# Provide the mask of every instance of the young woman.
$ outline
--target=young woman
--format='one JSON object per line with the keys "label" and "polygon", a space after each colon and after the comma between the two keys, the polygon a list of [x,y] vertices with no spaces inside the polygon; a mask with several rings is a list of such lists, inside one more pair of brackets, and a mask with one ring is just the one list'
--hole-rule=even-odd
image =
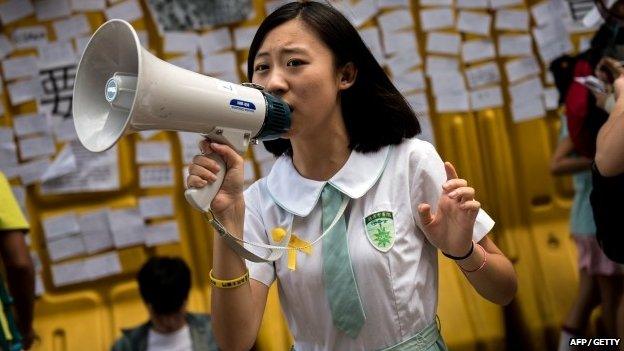
{"label": "young woman", "polygon": [[[452,164],[444,163],[431,145],[414,137],[420,130],[416,116],[385,74],[350,23],[334,8],[315,2],[286,4],[265,19],[251,44],[248,62],[248,78],[285,100],[292,108],[292,127],[282,138],[264,145],[278,158],[269,175],[255,183],[243,194],[243,159],[228,146],[204,142],[202,152],[216,152],[224,158],[227,168],[224,183],[211,205],[212,211],[229,232],[248,241],[280,244],[279,230],[292,227],[292,233],[303,242],[312,242],[338,217],[338,221],[330,233],[308,251],[296,253],[296,270],[286,255],[272,264],[246,262],[215,235],[212,282],[243,281],[249,275],[249,282],[232,289],[214,288],[212,294],[212,312],[215,335],[222,349],[243,351],[254,343],[263,314],[269,285],[278,279],[281,304],[294,337],[296,350],[446,350],[435,323],[437,299],[437,249],[453,257],[477,291],[487,299],[499,304],[508,304],[516,292],[516,277],[511,263],[486,235],[494,224],[475,199],[474,189],[458,178]],[[201,187],[212,181],[219,167],[206,157],[196,156],[190,167],[189,187]],[[343,201],[349,201],[345,212],[336,210]]]}

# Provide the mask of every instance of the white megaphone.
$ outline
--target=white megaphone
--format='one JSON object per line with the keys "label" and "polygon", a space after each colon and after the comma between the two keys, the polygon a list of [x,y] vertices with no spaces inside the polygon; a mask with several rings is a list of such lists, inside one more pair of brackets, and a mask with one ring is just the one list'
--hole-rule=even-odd
{"label": "white megaphone", "polygon": [[[251,141],[276,139],[290,128],[290,108],[285,102],[254,85],[245,86],[231,83],[183,69],[159,59],[141,47],[137,34],[129,23],[121,20],[111,20],[102,25],[90,39],[78,66],[73,95],[73,112],[75,128],[80,141],[89,151],[98,152],[109,149],[125,134],[146,130],[169,130],[201,133],[212,140],[229,145],[240,153],[244,153]],[[225,164],[219,155],[213,153],[208,155],[222,166],[215,182],[200,189],[188,189],[185,193],[186,199],[196,208],[205,212],[209,210],[212,200],[221,186],[225,172]]]}

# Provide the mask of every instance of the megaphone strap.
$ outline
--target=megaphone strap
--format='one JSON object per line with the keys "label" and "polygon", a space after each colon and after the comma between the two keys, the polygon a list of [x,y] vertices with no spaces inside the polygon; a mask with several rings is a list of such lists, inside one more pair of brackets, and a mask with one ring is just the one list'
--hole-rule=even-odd
{"label": "megaphone strap", "polygon": [[[278,259],[289,249],[288,245],[292,232],[293,215],[291,214],[290,224],[285,237],[282,241],[284,245],[279,246],[260,243],[253,243],[237,237],[228,232],[226,228],[215,218],[213,213],[210,211],[212,218],[208,217],[206,212],[204,213],[208,221],[213,225],[220,237],[224,239],[227,245],[241,257],[252,262],[272,262]],[[349,201],[349,197],[344,196],[335,217],[329,227],[317,238],[308,245],[300,249],[304,249],[313,246],[329,233],[339,220],[345,211]],[[271,251],[269,255],[265,257],[260,256],[250,251],[244,247],[244,244],[267,249]]]}

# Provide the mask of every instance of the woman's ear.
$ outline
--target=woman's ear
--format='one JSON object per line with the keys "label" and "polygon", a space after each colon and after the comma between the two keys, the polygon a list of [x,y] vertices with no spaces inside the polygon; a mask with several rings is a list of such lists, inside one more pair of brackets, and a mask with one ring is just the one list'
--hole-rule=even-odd
{"label": "woman's ear", "polygon": [[339,69],[339,79],[340,77],[339,88],[341,90],[345,90],[351,87],[355,82],[357,75],[357,67],[351,62],[349,62]]}

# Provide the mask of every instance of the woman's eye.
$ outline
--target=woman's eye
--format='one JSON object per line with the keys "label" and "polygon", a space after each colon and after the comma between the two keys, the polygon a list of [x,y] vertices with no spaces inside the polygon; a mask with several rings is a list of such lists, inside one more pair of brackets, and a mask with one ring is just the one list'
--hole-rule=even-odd
{"label": "woman's eye", "polygon": [[298,66],[302,65],[304,63],[300,60],[296,59],[292,59],[287,62],[287,66],[295,67]]}
{"label": "woman's eye", "polygon": [[263,71],[267,69],[268,69],[268,65],[264,64],[258,64],[260,65],[256,65],[254,69],[255,72]]}

